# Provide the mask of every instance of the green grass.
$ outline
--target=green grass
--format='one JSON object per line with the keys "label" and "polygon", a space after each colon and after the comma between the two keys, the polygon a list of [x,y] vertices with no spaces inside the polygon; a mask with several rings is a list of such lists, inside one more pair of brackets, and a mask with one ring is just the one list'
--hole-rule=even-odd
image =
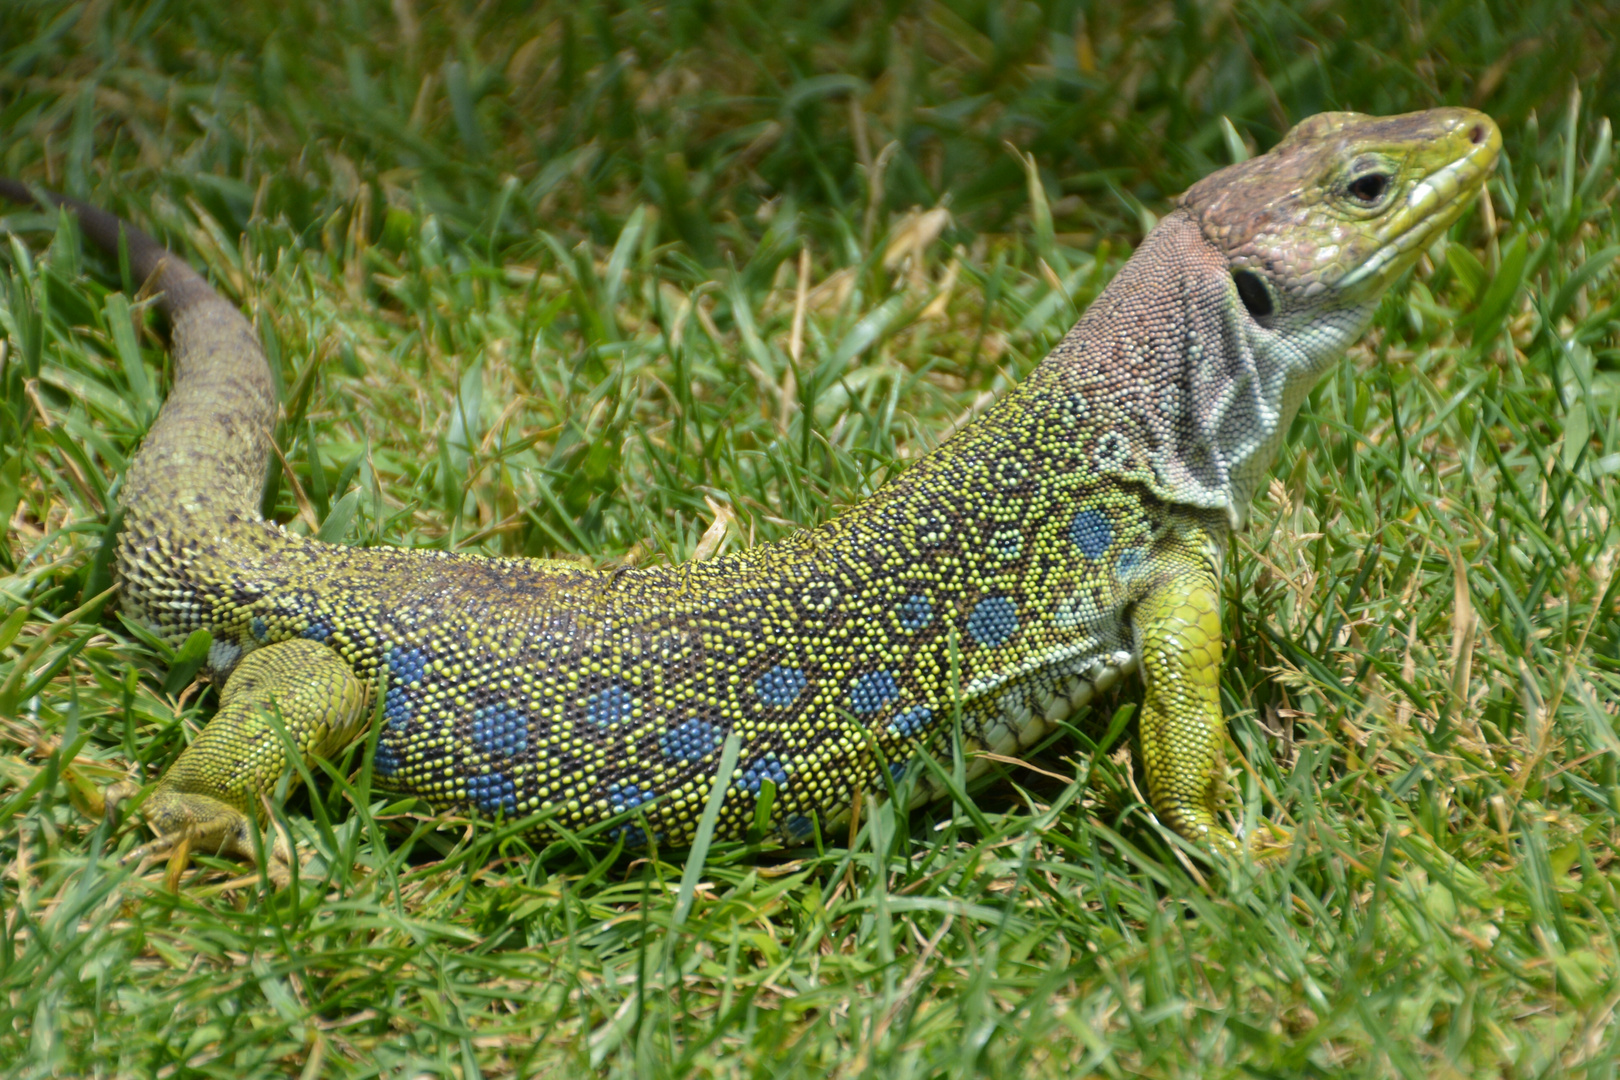
{"label": "green grass", "polygon": [[[1229,876],[1179,861],[1146,821],[1126,767],[1091,743],[1133,687],[1019,767],[912,815],[868,806],[857,832],[793,853],[716,844],[705,861],[531,843],[499,826],[441,821],[373,795],[356,754],[288,808],[312,860],[287,892],[208,859],[174,891],[115,865],[140,832],[99,822],[99,786],[161,772],[211,713],[213,694],[107,604],[108,517],[122,470],[160,401],[168,367],[160,330],[113,261],[88,257],[53,215],[9,213],[24,238],[0,253],[0,600],[0,1066],[17,1075],[895,1076],[1614,1076],[1620,1056],[1620,872],[1611,855],[1620,825],[1620,608],[1614,571],[1620,465],[1620,224],[1608,122],[1620,102],[1613,24],[1576,3],[1127,5],[671,3],[657,8],[300,1],[266,4],[9,4],[0,31],[0,166],[120,210],[170,239],[254,315],[284,384],[283,453],[265,507],[290,528],[350,542],[582,557],[600,565],[690,557],[726,508],[709,544],[763,543],[857,500],[1036,363],[1182,186],[1229,159],[1229,136],[1262,150],[1297,118],[1331,106],[1383,113],[1447,102],[1479,105],[1504,124],[1510,159],[1474,210],[1382,306],[1373,331],[1314,393],[1229,564],[1224,698],[1233,722],[1233,798],[1253,812],[1284,813],[1307,841],[1275,872]],[[1039,167],[1034,188],[1008,140]]]}

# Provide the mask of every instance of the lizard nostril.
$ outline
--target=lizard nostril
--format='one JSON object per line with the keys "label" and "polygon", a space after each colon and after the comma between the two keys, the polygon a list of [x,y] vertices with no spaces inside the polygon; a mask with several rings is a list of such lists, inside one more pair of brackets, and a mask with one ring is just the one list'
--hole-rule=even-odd
{"label": "lizard nostril", "polygon": [[1485,127],[1481,124],[1475,124],[1471,129],[1469,133],[1470,142],[1475,145],[1482,144],[1486,138]]}

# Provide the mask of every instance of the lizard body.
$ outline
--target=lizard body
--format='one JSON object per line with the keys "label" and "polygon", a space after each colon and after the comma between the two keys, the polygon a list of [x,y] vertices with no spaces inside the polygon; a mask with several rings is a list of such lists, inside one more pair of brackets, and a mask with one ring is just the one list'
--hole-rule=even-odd
{"label": "lizard body", "polygon": [[[772,825],[794,840],[846,814],[857,792],[883,792],[880,760],[900,776],[922,749],[947,756],[957,724],[970,747],[1013,753],[1128,672],[1142,671],[1141,746],[1151,802],[1163,822],[1205,850],[1241,847],[1215,816],[1221,742],[1219,579],[1223,550],[1309,388],[1363,330],[1384,289],[1460,214],[1496,161],[1501,137],[1488,116],[1444,109],[1380,119],[1339,112],[1307,119],[1270,153],[1212,174],[1188,192],[1046,360],[982,416],[854,509],[780,542],[701,563],[601,572],[555,562],[330,545],[286,532],[257,513],[277,406],[265,357],[247,321],[179,259],[117,218],[56,195],[100,247],[116,253],[122,229],[136,274],[154,281],[173,327],[175,387],[127,473],[118,568],[125,611],[173,643],[202,628],[212,633],[209,673],[223,688],[219,713],[158,783],[143,811],[164,844],[184,840],[252,857],[252,816],[287,764],[266,712],[273,707],[306,756],[329,755],[362,736],[382,690],[375,773],[385,786],[449,807],[509,818],[543,811],[570,830],[637,810],[613,835],[680,845],[691,840],[730,732],[741,746],[715,835],[741,836],[769,782]],[[21,184],[3,181],[0,194],[30,198]]]}

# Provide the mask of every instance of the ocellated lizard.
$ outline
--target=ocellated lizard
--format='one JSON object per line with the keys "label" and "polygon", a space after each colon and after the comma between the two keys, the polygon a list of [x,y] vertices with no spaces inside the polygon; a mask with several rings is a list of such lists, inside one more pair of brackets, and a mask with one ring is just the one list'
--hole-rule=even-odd
{"label": "ocellated lizard", "polygon": [[[1138,726],[1149,799],[1162,822],[1206,851],[1237,852],[1243,845],[1219,820],[1216,792],[1224,729],[1217,688],[1222,659],[1218,582],[1224,550],[1308,389],[1363,331],[1382,293],[1462,211],[1492,170],[1502,145],[1496,124],[1481,113],[1456,107],[1387,118],[1328,112],[1301,122],[1273,151],[1216,172],[1190,188],[1043,364],[983,415],[868,499],[831,521],[772,544],[704,562],[604,572],[553,562],[331,545],[287,532],[258,513],[278,406],[265,356],[248,322],[183,261],[116,217],[54,194],[101,249],[116,253],[123,232],[134,273],[157,289],[173,328],[174,388],[126,475],[117,568],[124,611],[172,643],[208,629],[210,677],[223,688],[217,715],[159,781],[143,808],[161,849],[180,841],[252,858],[254,815],[289,763],[265,713],[272,705],[305,755],[330,755],[365,735],[381,692],[375,776],[434,805],[511,818],[543,811],[572,830],[638,811],[613,832],[678,845],[691,840],[729,732],[741,743],[715,835],[743,835],[764,784],[775,788],[770,823],[793,840],[846,814],[856,793],[884,791],[877,749],[897,775],[924,750],[947,757],[958,726],[968,748],[1013,753],[1134,668],[1146,682]],[[31,199],[21,183],[2,181],[0,195]]]}

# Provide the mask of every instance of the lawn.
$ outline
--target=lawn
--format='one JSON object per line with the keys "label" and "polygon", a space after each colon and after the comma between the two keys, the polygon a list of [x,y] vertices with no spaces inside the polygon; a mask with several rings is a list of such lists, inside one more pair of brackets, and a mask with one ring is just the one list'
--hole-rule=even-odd
{"label": "lawn", "polygon": [[239,865],[203,858],[178,881],[117,863],[146,834],[101,817],[104,784],[156,778],[214,710],[197,665],[119,618],[109,571],[118,483],[168,384],[164,328],[117,262],[88,253],[56,216],[3,206],[13,237],[0,256],[0,877],[0,1066],[16,1076],[1304,1076],[1613,1077],[1620,1062],[1620,735],[1620,520],[1620,222],[1609,116],[1620,110],[1616,25],[1598,6],[1537,0],[1516,4],[930,2],[874,5],[678,0],[657,7],[501,2],[24,0],[0,14],[0,169],[118,210],[181,249],[256,321],[282,384],[284,413],[264,510],[291,529],[335,541],[566,557],[602,566],[673,561],[779,538],[859,500],[1036,365],[1182,188],[1324,108],[1390,113],[1448,103],[1484,108],[1503,125],[1508,155],[1482,199],[1386,298],[1367,337],[1317,387],[1228,561],[1225,615],[1232,802],[1290,822],[1302,839],[1283,866],[1251,873],[1182,861],[1147,821],[1118,729],[1139,695],[1134,681],[954,803],[868,807],[856,829],[804,849],[717,843],[700,868],[682,851],[576,847],[495,823],[444,819],[376,792],[357,752],[285,808],[310,859],[282,892]]}

